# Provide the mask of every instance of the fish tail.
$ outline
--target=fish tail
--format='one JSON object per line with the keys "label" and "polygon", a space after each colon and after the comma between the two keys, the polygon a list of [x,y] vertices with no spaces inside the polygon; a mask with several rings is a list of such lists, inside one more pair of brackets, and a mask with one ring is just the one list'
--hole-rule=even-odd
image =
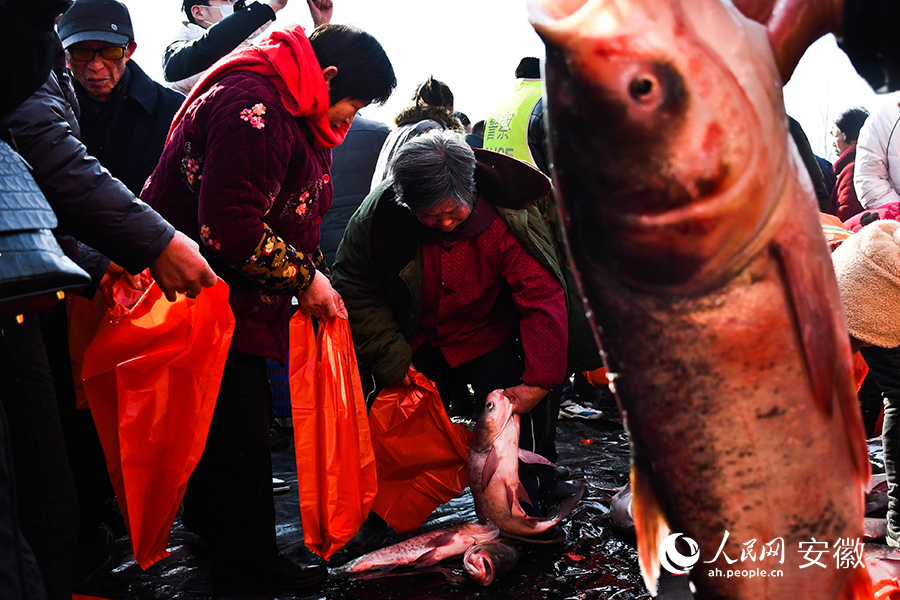
{"label": "fish tail", "polygon": [[861,566],[852,570],[849,581],[844,588],[843,593],[838,600],[870,600],[874,598],[874,593],[871,578],[865,566]]}
{"label": "fish tail", "polygon": [[657,584],[660,572],[660,564],[658,552],[660,545],[670,532],[669,528],[647,475],[637,467],[633,465],[631,473],[631,484],[633,492],[632,507],[637,539],[639,564],[644,582],[651,595],[656,596]]}

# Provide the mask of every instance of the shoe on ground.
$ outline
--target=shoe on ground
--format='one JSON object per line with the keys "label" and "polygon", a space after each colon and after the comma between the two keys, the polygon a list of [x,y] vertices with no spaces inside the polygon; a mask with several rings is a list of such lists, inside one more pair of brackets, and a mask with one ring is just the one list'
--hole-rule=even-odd
{"label": "shoe on ground", "polygon": [[285,592],[291,592],[304,591],[324,581],[328,576],[328,571],[325,565],[320,563],[311,563],[307,564],[301,563],[291,557],[280,553],[271,563],[265,567],[262,577],[270,589]]}
{"label": "shoe on ground", "polygon": [[560,544],[566,541],[566,533],[561,524],[557,524],[538,534],[531,536],[524,536],[512,535],[505,532],[501,534],[504,537],[514,539],[533,544],[547,545]]}
{"label": "shoe on ground", "polygon": [[388,525],[380,516],[373,512],[371,512],[361,527],[359,531],[343,548],[343,553],[349,558],[355,558],[363,555],[383,547],[387,540],[388,536]]}
{"label": "shoe on ground", "polygon": [[272,478],[273,492],[274,494],[278,494],[286,492],[290,490],[290,486],[285,480],[275,477]]}
{"label": "shoe on ground", "polygon": [[586,419],[590,420],[602,418],[603,414],[602,411],[580,405],[572,400],[564,400],[560,405],[558,419]]}
{"label": "shoe on ground", "polygon": [[891,520],[889,514],[885,535],[885,541],[886,545],[895,548],[900,547],[900,531],[899,531],[891,526]]}

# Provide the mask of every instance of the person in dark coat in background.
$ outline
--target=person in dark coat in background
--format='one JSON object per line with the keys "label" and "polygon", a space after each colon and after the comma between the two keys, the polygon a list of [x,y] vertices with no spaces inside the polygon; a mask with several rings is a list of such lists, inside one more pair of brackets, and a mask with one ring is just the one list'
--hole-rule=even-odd
{"label": "person in dark coat in background", "polygon": [[[0,5],[0,39],[8,59],[0,71],[3,110],[0,114],[0,136],[30,164],[34,179],[56,213],[60,227],[109,256],[134,274],[149,267],[161,289],[173,300],[176,292],[200,293],[203,286],[211,286],[217,281],[197,246],[129,192],[91,157],[75,136],[80,131],[76,117],[77,103],[65,69],[63,50],[53,25],[72,3],[49,0],[1,0]],[[0,402],[8,419],[20,526],[37,559],[48,599],[61,600],[72,598],[72,565],[78,520],[73,480],[66,453],[41,325],[41,314],[27,314],[21,323],[3,323],[0,338]],[[0,547],[0,564],[24,557],[14,544]],[[9,593],[0,587],[0,598],[41,597],[20,589]],[[15,581],[0,578],[0,586],[16,585]]]}
{"label": "person in dark coat in background", "polygon": [[322,220],[320,246],[327,265],[333,265],[336,253],[348,221],[367,195],[380,151],[390,131],[386,124],[356,116],[343,142],[332,150],[332,165],[331,169],[334,192],[333,204]]}
{"label": "person in dark coat in background", "polygon": [[82,134],[81,139],[90,154],[138,196],[147,178],[155,167],[161,154],[171,121],[184,99],[183,95],[154,82],[131,58],[137,46],[129,12],[125,5],[115,0],[77,0],[59,23],[58,29],[81,109],[80,122]]}
{"label": "person in dark coat in background", "polygon": [[814,155],[822,173],[826,190],[830,194],[832,193],[836,182],[836,176],[834,171],[833,164],[826,159],[817,155]]}
{"label": "person in dark coat in background", "polygon": [[826,188],[822,171],[811,148],[807,137],[800,124],[792,117],[788,116],[790,134],[793,139],[812,182],[820,212],[827,212],[830,201],[830,196]]}
{"label": "person in dark coat in background", "polygon": [[869,114],[865,108],[857,107],[845,111],[835,122],[833,134],[834,138],[833,145],[839,156],[833,168],[837,178],[835,187],[831,195],[828,213],[836,216],[842,221],[846,221],[864,210],[856,194],[853,180],[855,167],[856,147],[859,133]]}
{"label": "person in dark coat in background", "polygon": [[473,125],[471,133],[466,134],[465,138],[470,147],[475,148],[483,148],[483,140],[485,124],[485,120],[480,120]]}

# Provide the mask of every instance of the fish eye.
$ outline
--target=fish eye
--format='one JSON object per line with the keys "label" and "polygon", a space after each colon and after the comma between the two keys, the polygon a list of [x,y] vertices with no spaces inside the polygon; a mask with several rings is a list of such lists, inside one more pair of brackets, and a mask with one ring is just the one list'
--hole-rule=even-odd
{"label": "fish eye", "polygon": [[494,405],[493,402],[489,402],[485,405],[485,409],[489,410],[493,409]]}
{"label": "fish eye", "polygon": [[635,101],[642,102],[647,102],[658,86],[656,78],[650,75],[645,74],[634,77],[629,84],[629,94]]}

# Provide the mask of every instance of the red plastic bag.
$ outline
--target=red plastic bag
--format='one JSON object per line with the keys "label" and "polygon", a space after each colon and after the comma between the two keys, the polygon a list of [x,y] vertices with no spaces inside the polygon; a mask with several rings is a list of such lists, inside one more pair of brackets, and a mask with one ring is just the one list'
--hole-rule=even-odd
{"label": "red plastic bag", "polygon": [[308,548],[327,560],[355,536],[371,509],[377,490],[375,464],[361,383],[348,320],[338,318],[320,323],[317,341],[310,318],[298,311],[290,321],[290,344],[289,371],[301,517],[305,543]]}
{"label": "red plastic bag", "polygon": [[438,506],[458,496],[468,485],[467,463],[471,434],[464,426],[454,424],[449,420],[436,387],[430,380],[410,367],[409,374],[412,385],[406,386],[399,384],[385,388],[375,400],[369,414],[369,420],[377,467],[379,492],[372,509],[400,534],[416,531]]}
{"label": "red plastic bag", "polygon": [[166,556],[170,530],[190,476],[202,456],[235,323],[228,301],[229,287],[220,280],[214,287],[204,290],[195,300],[180,294],[174,303],[168,302],[154,281],[144,291],[134,290],[122,278],[113,284],[108,292],[112,304],[86,352],[82,372],[84,387],[104,452],[110,477],[131,539],[136,562],[145,569]]}

